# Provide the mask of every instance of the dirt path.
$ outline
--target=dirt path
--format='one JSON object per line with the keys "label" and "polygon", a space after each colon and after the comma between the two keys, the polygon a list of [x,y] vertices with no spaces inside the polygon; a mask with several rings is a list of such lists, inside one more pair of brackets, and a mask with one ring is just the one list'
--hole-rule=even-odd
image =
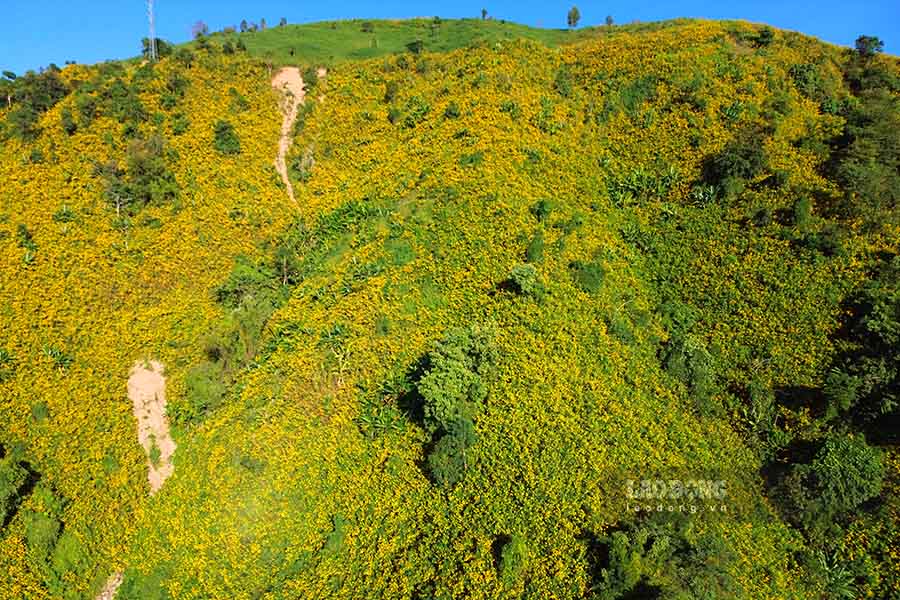
{"label": "dirt path", "polygon": [[133,412],[137,421],[139,442],[146,452],[148,459],[148,478],[152,494],[159,490],[167,478],[173,473],[174,467],[171,460],[177,446],[170,435],[168,422],[165,413],[166,400],[165,393],[165,382],[162,363],[154,361],[149,362],[139,361],[132,368],[128,382],[128,393],[133,405]]}
{"label": "dirt path", "polygon": [[96,596],[96,600],[113,600],[117,592],[123,581],[123,575],[121,572],[117,572],[110,576],[100,593]]}
{"label": "dirt path", "polygon": [[292,142],[293,127],[297,117],[299,106],[304,102],[305,94],[303,81],[298,68],[294,67],[284,67],[276,74],[272,81],[272,86],[283,93],[282,111],[284,115],[279,142],[278,152],[275,161],[276,169],[280,175],[292,203],[296,205],[293,189],[288,173],[286,162],[286,157]]}

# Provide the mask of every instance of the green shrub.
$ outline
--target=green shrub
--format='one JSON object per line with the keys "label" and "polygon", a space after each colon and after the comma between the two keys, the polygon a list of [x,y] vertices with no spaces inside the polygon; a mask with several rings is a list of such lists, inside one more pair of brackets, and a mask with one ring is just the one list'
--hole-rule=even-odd
{"label": "green shrub", "polygon": [[308,91],[313,90],[318,84],[318,69],[314,66],[309,66],[304,69],[302,76],[303,81],[305,90]]}
{"label": "green shrub", "polygon": [[548,199],[541,199],[536,204],[531,207],[530,212],[536,217],[538,221],[544,222],[547,221],[551,213],[552,213],[556,206],[554,202]]}
{"label": "green shrub", "polygon": [[557,92],[564,97],[569,97],[572,93],[572,77],[570,69],[567,65],[563,65],[557,70],[554,81],[554,87]]}
{"label": "green shrub", "polygon": [[742,586],[730,574],[736,566],[737,555],[720,536],[710,531],[698,532],[687,516],[677,513],[653,513],[648,520],[614,532],[600,539],[605,551],[607,564],[601,568],[595,589],[600,599],[607,600],[634,598],[713,599],[722,600],[742,598]]}
{"label": "green shrub", "polygon": [[61,498],[57,497],[51,489],[44,484],[39,483],[32,492],[31,503],[32,507],[23,511],[23,516],[26,544],[31,562],[40,570],[49,558],[60,534],[62,525],[60,521],[65,503]]}
{"label": "green shrub", "polygon": [[527,262],[532,263],[540,262],[543,260],[544,250],[544,237],[543,232],[539,230],[533,236],[526,249],[525,257]]}
{"label": "green shrub", "polygon": [[513,586],[521,577],[527,566],[530,552],[527,544],[524,538],[518,535],[513,535],[506,544],[503,545],[500,554],[499,572],[500,580],[508,587]]}
{"label": "green shrub", "polygon": [[789,475],[782,481],[781,490],[787,503],[786,508],[791,519],[800,523],[811,533],[820,535],[828,531],[835,521],[841,518],[864,502],[881,494],[884,476],[883,453],[879,448],[868,445],[862,435],[847,435],[837,434],[828,438],[810,463],[795,465]]}
{"label": "green shrub", "polygon": [[448,488],[453,486],[463,479],[468,468],[467,449],[475,443],[476,439],[472,419],[462,418],[453,423],[449,431],[440,437],[427,457],[427,466],[433,480],[438,486]]}
{"label": "green shrub", "polygon": [[64,108],[60,113],[61,126],[67,135],[73,135],[77,131],[78,127],[72,113],[68,108]]}
{"label": "green shrub", "polygon": [[385,93],[383,99],[384,103],[392,103],[397,96],[400,87],[398,82],[393,80],[385,82]]}
{"label": "green shrub", "polygon": [[214,148],[219,152],[226,155],[235,155],[241,152],[240,141],[234,128],[231,123],[223,120],[218,120],[214,126]]}
{"label": "green shrub", "polygon": [[455,101],[451,101],[446,108],[444,112],[445,118],[452,119],[458,118],[460,115],[460,111],[459,107]]}
{"label": "green shrub", "polygon": [[599,291],[605,278],[606,272],[604,266],[597,260],[587,263],[576,261],[570,264],[570,269],[576,284],[584,291],[590,293],[595,293]]}
{"label": "green shrub", "polygon": [[686,384],[700,413],[706,415],[717,413],[716,407],[711,404],[713,395],[715,391],[715,375],[712,357],[701,339],[693,336],[687,336],[682,338],[673,338],[668,343],[663,358],[663,364],[668,373],[677,379]]}
{"label": "green shrub", "polygon": [[706,160],[703,167],[703,178],[706,183],[717,187],[723,199],[732,199],[743,190],[747,181],[756,178],[764,172],[767,163],[764,151],[765,136],[762,131],[754,129],[744,129],[717,154]]}
{"label": "green shrub", "polygon": [[513,267],[510,276],[510,280],[515,290],[520,294],[534,298],[538,300],[542,300],[545,293],[545,287],[536,268],[532,265],[528,264],[520,264]]}
{"label": "green shrub", "polygon": [[500,112],[503,113],[509,114],[512,119],[516,122],[521,116],[521,110],[519,106],[515,101],[511,100],[507,100],[502,102],[500,106]]}
{"label": "green shrub", "polygon": [[187,425],[198,422],[203,419],[208,412],[220,406],[228,388],[222,363],[210,361],[204,361],[190,370],[185,379],[185,397],[178,401],[170,402],[167,411],[174,424]]}
{"label": "green shrub", "polygon": [[482,164],[484,155],[483,151],[479,151],[469,154],[464,154],[460,156],[459,162],[460,166],[465,167],[476,167]]}
{"label": "green shrub", "polygon": [[408,51],[415,55],[419,54],[423,51],[424,47],[424,43],[421,39],[417,39],[410,42],[405,45]]}
{"label": "green shrub", "polygon": [[29,472],[25,464],[10,453],[0,458],[0,531],[1,533],[14,514],[22,498],[21,494],[29,478]]}
{"label": "green shrub", "polygon": [[420,123],[424,121],[430,111],[430,105],[421,97],[417,95],[411,97],[407,102],[404,108],[405,117],[404,124],[407,128],[413,128]]}
{"label": "green shrub", "polygon": [[178,136],[184,134],[190,128],[190,122],[183,113],[178,113],[171,115],[170,120],[173,135]]}

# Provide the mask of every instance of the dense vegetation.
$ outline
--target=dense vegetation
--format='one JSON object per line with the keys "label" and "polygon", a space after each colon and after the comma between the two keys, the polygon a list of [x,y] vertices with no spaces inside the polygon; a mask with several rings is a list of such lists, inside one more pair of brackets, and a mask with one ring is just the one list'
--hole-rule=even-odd
{"label": "dense vegetation", "polygon": [[[838,49],[801,35],[743,23],[686,21],[573,32],[542,32],[496,22],[415,20],[300,26],[309,45],[318,26],[334,44],[313,49],[301,45],[293,26],[200,36],[188,49],[164,46],[160,63],[69,66],[4,79],[3,153],[0,169],[0,324],[0,587],[6,596],[91,598],[114,570],[126,573],[117,598],[231,597],[596,598],[900,598],[900,456],[897,448],[900,419],[900,64],[863,35],[854,49]],[[133,361],[150,357],[166,364],[168,411],[178,442],[174,476],[152,497],[124,383]],[[266,61],[310,66],[335,61],[325,78],[307,82],[324,101],[306,103],[297,122],[289,165],[300,213],[288,202],[272,163],[281,120]],[[630,480],[722,481],[728,491],[694,511],[635,511]],[[379,39],[361,50],[357,39]]]}

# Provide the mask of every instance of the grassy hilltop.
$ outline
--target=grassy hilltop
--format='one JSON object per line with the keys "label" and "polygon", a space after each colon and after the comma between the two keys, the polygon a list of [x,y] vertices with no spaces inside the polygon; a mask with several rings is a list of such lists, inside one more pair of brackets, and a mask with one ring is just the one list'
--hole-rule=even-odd
{"label": "grassy hilltop", "polygon": [[[157,64],[131,62],[53,69],[3,82],[0,213],[0,597],[94,598],[113,573],[123,574],[116,598],[900,598],[900,456],[897,445],[900,362],[900,143],[900,65],[868,39],[852,52],[799,34],[738,22],[681,21],[572,31],[536,30],[510,23],[419,20],[290,25],[252,33],[219,33],[170,51]],[[126,384],[136,360],[165,364],[167,412],[175,440],[174,475],[152,496]],[[287,161],[297,205],[290,202],[274,165],[282,119],[272,65],[300,65],[308,85]],[[724,498],[629,498],[629,480],[724,481]],[[634,511],[635,505],[688,505],[688,510]]]}

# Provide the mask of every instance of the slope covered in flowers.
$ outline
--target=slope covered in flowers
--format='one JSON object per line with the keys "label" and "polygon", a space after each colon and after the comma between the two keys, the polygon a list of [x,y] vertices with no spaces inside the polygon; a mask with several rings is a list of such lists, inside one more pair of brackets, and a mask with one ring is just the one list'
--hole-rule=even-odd
{"label": "slope covered in flowers", "polygon": [[[154,114],[176,70],[190,82],[176,104],[137,126],[145,138],[157,127],[175,154],[167,159],[179,189],[178,197],[148,204],[123,222],[94,163],[123,155],[119,124],[104,116],[69,136],[59,128],[60,113],[77,99],[68,98],[45,114],[37,141],[3,146],[16,160],[0,165],[5,221],[2,315],[14,371],[1,384],[4,445],[18,444],[45,483],[67,500],[61,521],[83,550],[74,559],[57,546],[47,565],[34,558],[32,514],[42,514],[40,494],[27,495],[3,537],[4,588],[17,594],[89,596],[115,568],[126,570],[119,598],[407,597],[418,598],[607,598],[680,592],[691,598],[808,598],[838,589],[837,556],[853,566],[852,591],[871,596],[898,594],[896,456],[887,441],[881,512],[862,512],[825,545],[785,510],[772,484],[787,456],[837,426],[820,418],[826,398],[817,394],[849,342],[839,336],[849,296],[870,280],[878,258],[898,252],[897,220],[836,216],[845,191],[828,175],[829,145],[845,128],[840,103],[852,105],[854,90],[842,80],[843,53],[809,38],[740,24],[684,21],[638,32],[617,31],[555,50],[523,40],[337,65],[308,92],[289,160],[299,214],[287,203],[272,164],[280,120],[265,66],[203,50],[190,67],[172,57],[142,76],[141,100]],[[174,474],[156,496],[147,499],[144,463],[124,389],[129,367],[136,358],[156,358],[167,366],[167,394],[178,440]],[[726,481],[725,512],[707,511],[674,526],[634,512],[624,481],[705,479]],[[170,128],[175,113],[187,116],[191,127],[178,136]],[[226,132],[229,120],[241,146],[237,155]],[[16,234],[25,223],[37,250]],[[91,75],[71,67],[62,76],[85,79]]]}

